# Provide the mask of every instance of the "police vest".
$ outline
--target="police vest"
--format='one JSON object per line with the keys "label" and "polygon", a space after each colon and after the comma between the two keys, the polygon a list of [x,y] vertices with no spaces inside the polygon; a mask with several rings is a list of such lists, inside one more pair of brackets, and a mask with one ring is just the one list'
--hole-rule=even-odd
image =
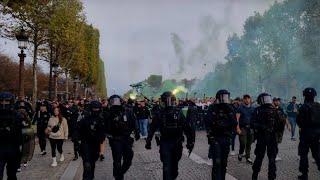
{"label": "police vest", "polygon": [[183,124],[182,119],[180,116],[180,111],[178,108],[175,108],[171,109],[163,109],[161,113],[160,114],[160,119],[161,123],[160,128],[160,132],[162,137],[172,138],[176,138],[182,136],[183,130]]}
{"label": "police vest", "polygon": [[111,131],[115,132],[116,134],[120,134],[121,132],[125,132],[129,131],[130,126],[129,125],[129,120],[126,114],[127,113],[121,113],[117,115],[111,117],[111,124],[110,122],[111,127]]}
{"label": "police vest", "polygon": [[15,136],[18,135],[17,128],[18,128],[17,119],[17,113],[14,111],[8,111],[4,112],[0,112],[0,141],[1,143],[5,143],[9,141],[13,141],[11,140],[17,137]]}
{"label": "police vest", "polygon": [[310,117],[311,117],[310,119],[312,127],[316,128],[320,128],[320,103],[315,102],[311,104],[308,104],[308,105],[310,109]]}
{"label": "police vest", "polygon": [[234,114],[232,110],[231,109],[216,107],[218,106],[214,105],[215,106],[212,112],[210,112],[214,114],[212,114],[213,120],[211,120],[211,126],[213,134],[218,136],[225,135],[231,135],[232,131],[232,126],[231,122],[234,118]]}
{"label": "police vest", "polygon": [[278,117],[278,113],[277,109],[276,109],[272,107],[268,107],[264,108],[260,108],[258,112],[258,116],[259,120],[258,123],[262,129],[263,130],[269,132],[276,132],[281,131],[282,123],[279,116]]}

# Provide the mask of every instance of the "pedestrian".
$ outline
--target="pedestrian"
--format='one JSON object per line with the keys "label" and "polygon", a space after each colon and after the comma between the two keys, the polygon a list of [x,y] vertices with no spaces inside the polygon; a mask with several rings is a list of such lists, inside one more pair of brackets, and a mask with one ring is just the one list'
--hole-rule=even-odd
{"label": "pedestrian", "polygon": [[230,93],[226,90],[219,90],[216,94],[217,103],[210,105],[208,111],[206,119],[207,134],[209,147],[209,155],[212,159],[212,180],[224,180],[226,175],[226,171],[228,159],[230,148],[230,144],[232,136],[232,132],[235,131],[237,125],[236,114],[230,100]]}
{"label": "pedestrian", "polygon": [[303,92],[304,99],[304,103],[301,107],[298,112],[297,119],[297,123],[300,128],[300,140],[298,148],[300,159],[299,170],[301,174],[298,178],[300,180],[308,180],[308,171],[309,165],[308,160],[309,148],[320,172],[320,148],[319,150],[320,144],[320,104],[314,100],[317,95],[316,89],[312,88],[306,88]]}
{"label": "pedestrian", "polygon": [[33,121],[34,122],[32,123],[37,125],[37,136],[39,141],[40,151],[40,155],[46,155],[46,139],[45,129],[47,128],[49,120],[51,116],[50,112],[49,112],[47,107],[47,103],[43,102],[41,102],[37,105],[39,105],[39,110],[35,113]]}
{"label": "pedestrian", "polygon": [[136,110],[135,114],[137,119],[139,123],[139,127],[142,139],[146,139],[148,135],[148,121],[150,116],[150,112],[146,105],[144,101],[140,101]]}
{"label": "pedestrian", "polygon": [[292,101],[288,104],[287,108],[286,112],[287,110],[288,119],[290,123],[291,129],[291,139],[292,141],[296,141],[295,133],[296,125],[296,120],[298,109],[299,108],[297,103],[296,100],[297,99],[294,95],[292,98]]}
{"label": "pedestrian", "polygon": [[7,171],[7,180],[17,180],[16,172],[17,174],[17,163],[19,160],[20,152],[20,148],[19,148],[22,144],[22,120],[20,115],[14,108],[14,97],[11,93],[3,92],[0,95],[0,153],[0,179],[3,179],[5,167]]}
{"label": "pedestrian", "polygon": [[113,175],[116,180],[124,180],[124,175],[128,170],[131,166],[134,153],[132,149],[134,140],[131,135],[134,131],[134,136],[136,141],[140,139],[139,130],[138,124],[133,112],[132,109],[126,108],[123,101],[120,96],[116,95],[112,95],[109,99],[110,108],[105,115],[105,120],[107,137],[111,148],[113,160]]}
{"label": "pedestrian", "polygon": [[175,180],[178,176],[178,163],[182,156],[183,144],[184,139],[183,134],[185,134],[187,138],[187,143],[186,147],[189,151],[189,155],[191,153],[194,147],[195,139],[195,132],[192,128],[190,122],[187,122],[185,118],[180,109],[176,107],[176,99],[174,95],[170,92],[164,92],[161,96],[161,103],[159,111],[152,115],[153,118],[150,127],[148,136],[146,142],[145,149],[151,149],[151,142],[154,135],[156,131],[160,130],[160,140],[158,140],[160,145],[160,159],[163,164],[163,180]]}
{"label": "pedestrian", "polygon": [[[235,143],[237,134],[236,129],[232,132],[231,145],[231,150],[230,154],[231,156],[235,156],[236,155],[235,148]],[[233,100],[232,105],[233,107],[235,112],[238,112],[239,108],[241,104],[241,100],[240,97],[237,97]]]}
{"label": "pedestrian", "polygon": [[57,166],[56,154],[56,150],[58,150],[60,157],[59,161],[62,162],[64,161],[63,146],[63,142],[68,139],[68,127],[67,120],[63,117],[61,113],[60,108],[57,107],[53,109],[54,113],[53,117],[50,118],[48,124],[48,128],[47,126],[46,132],[49,136],[49,142],[50,140],[52,158],[53,160],[51,166],[53,167]]}
{"label": "pedestrian", "polygon": [[277,134],[281,132],[281,130],[284,125],[281,119],[277,109],[272,105],[272,96],[266,93],[261,93],[258,97],[257,101],[260,106],[256,108],[253,114],[251,123],[255,133],[255,137],[257,141],[256,146],[255,153],[256,157],[252,167],[253,171],[252,180],[257,180],[266,151],[267,151],[268,161],[269,159],[268,172],[268,180],[272,180],[276,179],[276,158],[278,151]]}
{"label": "pedestrian", "polygon": [[[236,114],[237,120],[238,121],[237,132],[239,136],[240,147],[238,156],[238,160],[241,161],[243,156],[246,158],[246,162],[251,165],[252,165],[253,161],[250,158],[251,149],[251,145],[253,140],[253,129],[251,126],[251,119],[254,109],[254,108],[251,103],[252,103],[250,95],[247,94],[243,96],[243,103],[240,105]],[[243,154],[245,151],[245,157]]]}
{"label": "pedestrian", "polygon": [[105,138],[105,133],[104,118],[102,112],[102,107],[100,102],[96,101],[92,101],[90,104],[90,109],[88,113],[85,113],[84,118],[81,119],[79,123],[79,140],[81,141],[80,148],[80,152],[83,162],[83,180],[90,180],[94,179],[95,164],[99,157],[100,148],[100,144],[102,143]]}

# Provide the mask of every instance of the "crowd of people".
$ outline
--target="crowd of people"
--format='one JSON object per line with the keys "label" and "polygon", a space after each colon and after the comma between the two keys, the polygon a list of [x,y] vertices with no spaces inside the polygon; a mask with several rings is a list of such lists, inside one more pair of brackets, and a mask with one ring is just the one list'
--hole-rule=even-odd
{"label": "crowd of people", "polygon": [[[31,104],[25,100],[16,101],[14,96],[9,93],[0,93],[0,178],[3,179],[3,172],[6,165],[8,179],[16,179],[16,173],[20,171],[21,166],[27,167],[27,162],[31,160],[35,146],[34,131],[38,139],[41,156],[47,155],[46,148],[48,138],[51,147],[52,167],[58,166],[58,162],[64,162],[63,145],[68,138],[73,142],[74,156],[75,161],[81,156],[83,164],[83,179],[93,179],[96,160],[103,161],[107,138],[112,151],[113,163],[113,175],[116,180],[121,180],[131,165],[134,154],[133,149],[133,143],[141,138],[146,141],[145,149],[151,149],[151,142],[154,135],[158,146],[160,146],[160,155],[163,166],[163,179],[168,180],[176,179],[178,175],[178,164],[182,154],[182,147],[185,135],[187,140],[186,146],[190,154],[194,147],[196,130],[206,130],[209,144],[208,156],[212,161],[212,179],[218,180],[225,178],[228,155],[237,155],[240,162],[244,157],[248,164],[252,165],[253,172],[252,179],[257,179],[266,152],[269,159],[269,169],[268,176],[270,180],[276,178],[276,161],[282,159],[278,156],[278,144],[281,143],[285,127],[291,132],[291,140],[296,141],[296,127],[298,123],[300,137],[299,148],[300,163],[299,168],[301,175],[298,179],[308,179],[308,153],[310,147],[314,159],[320,171],[320,105],[314,101],[317,92],[312,88],[306,88],[303,93],[305,100],[303,104],[298,104],[294,96],[289,104],[284,105],[279,98],[272,98],[268,93],[263,93],[258,96],[257,101],[253,102],[251,96],[247,94],[240,98],[230,99],[230,93],[226,90],[218,91],[215,98],[208,98],[204,100],[190,99],[179,100],[170,92],[164,92],[158,100],[150,100],[146,98],[138,100],[124,99],[116,94],[107,99],[89,100],[82,98],[69,100],[64,102],[43,100],[38,101],[33,109]],[[256,140],[255,160],[251,160],[251,146]],[[235,142],[238,134],[240,147],[238,153],[235,152]],[[33,124],[37,127],[32,129]],[[57,161],[57,150],[59,155]]]}

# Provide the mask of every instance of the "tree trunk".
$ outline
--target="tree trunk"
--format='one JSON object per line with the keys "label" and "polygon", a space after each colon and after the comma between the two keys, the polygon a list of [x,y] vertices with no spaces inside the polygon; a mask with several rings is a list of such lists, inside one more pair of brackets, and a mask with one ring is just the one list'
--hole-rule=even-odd
{"label": "tree trunk", "polygon": [[53,74],[52,72],[53,68],[52,70],[53,58],[53,48],[51,43],[50,45],[50,55],[49,59],[50,57],[49,62],[49,77],[48,92],[48,96],[49,100],[52,100],[52,74]]}
{"label": "tree trunk", "polygon": [[70,99],[69,98],[69,86],[68,73],[69,73],[67,69],[65,73],[66,79],[66,100]]}
{"label": "tree trunk", "polygon": [[37,40],[37,36],[35,33],[34,40],[34,45],[33,62],[33,94],[32,101],[33,107],[35,107],[37,100],[37,91],[38,93],[37,84],[37,57],[38,47]]}

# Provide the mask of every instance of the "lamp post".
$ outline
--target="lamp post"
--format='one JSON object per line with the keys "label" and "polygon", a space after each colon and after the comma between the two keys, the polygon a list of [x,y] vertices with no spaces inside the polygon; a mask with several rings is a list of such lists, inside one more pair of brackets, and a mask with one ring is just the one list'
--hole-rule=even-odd
{"label": "lamp post", "polygon": [[74,79],[75,86],[74,95],[75,93],[75,98],[78,98],[79,94],[79,86],[80,80],[79,75],[76,75]]}
{"label": "lamp post", "polygon": [[16,34],[16,38],[18,41],[18,47],[21,51],[18,55],[20,59],[19,66],[19,96],[20,100],[24,100],[25,95],[24,90],[24,60],[26,56],[25,52],[24,54],[24,49],[26,49],[28,44],[28,37],[24,29],[22,27],[21,30]]}

